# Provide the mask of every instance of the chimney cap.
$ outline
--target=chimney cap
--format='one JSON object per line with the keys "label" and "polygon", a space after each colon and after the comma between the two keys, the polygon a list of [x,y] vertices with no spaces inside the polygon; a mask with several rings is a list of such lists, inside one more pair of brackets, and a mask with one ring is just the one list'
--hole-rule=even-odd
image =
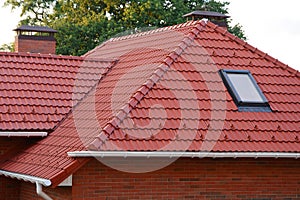
{"label": "chimney cap", "polygon": [[202,18],[200,17],[205,18],[209,18],[213,17],[221,19],[225,19],[230,17],[230,16],[216,12],[210,11],[202,11],[196,10],[198,11],[194,11],[187,14],[183,15],[183,17],[191,17],[194,18],[192,17]]}
{"label": "chimney cap", "polygon": [[51,33],[55,33],[59,32],[51,28],[44,26],[35,26],[23,25],[13,30],[14,31],[21,31],[36,32],[43,32]]}

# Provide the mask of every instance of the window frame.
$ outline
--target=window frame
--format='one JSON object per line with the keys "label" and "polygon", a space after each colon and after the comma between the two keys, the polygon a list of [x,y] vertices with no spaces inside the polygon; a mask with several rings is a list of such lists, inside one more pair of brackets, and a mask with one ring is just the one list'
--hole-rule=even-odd
{"label": "window frame", "polygon": [[[237,70],[221,69],[219,72],[222,79],[227,89],[235,103],[239,109],[244,110],[241,108],[246,108],[246,110],[252,109],[250,108],[256,108],[253,110],[257,111],[257,109],[262,108],[266,108],[266,111],[271,111],[270,108],[268,101],[249,70]],[[263,101],[243,101],[235,87],[230,78],[227,74],[243,74],[247,75],[250,79],[252,83],[262,100]]]}

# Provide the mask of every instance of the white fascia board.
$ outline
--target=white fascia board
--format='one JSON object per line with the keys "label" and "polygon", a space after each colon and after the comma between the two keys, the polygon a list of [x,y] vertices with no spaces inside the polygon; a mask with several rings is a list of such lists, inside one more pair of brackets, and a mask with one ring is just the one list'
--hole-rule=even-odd
{"label": "white fascia board", "polygon": [[19,131],[15,132],[5,131],[1,131],[0,134],[0,136],[15,137],[46,137],[48,134],[48,132],[25,132]]}
{"label": "white fascia board", "polygon": [[293,158],[297,159],[300,158],[300,153],[296,153],[274,152],[158,152],[160,151],[155,152],[127,151],[76,151],[72,152],[68,152],[68,156],[73,157],[125,157],[123,158],[132,157],[140,157],[153,158],[157,157],[174,158],[184,157],[195,158],[205,158],[203,157],[212,158]]}
{"label": "white fascia board", "polygon": [[7,177],[14,178],[28,182],[34,183],[38,183],[42,185],[47,187],[51,185],[52,184],[50,180],[46,179],[33,176],[17,173],[7,171],[3,170],[0,170],[0,175],[3,175]]}

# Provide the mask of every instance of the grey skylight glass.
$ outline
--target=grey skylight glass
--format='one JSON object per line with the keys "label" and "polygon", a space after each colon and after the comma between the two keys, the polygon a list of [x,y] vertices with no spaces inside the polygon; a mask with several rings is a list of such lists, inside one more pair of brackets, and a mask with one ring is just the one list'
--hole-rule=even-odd
{"label": "grey skylight glass", "polygon": [[238,106],[239,110],[243,111],[247,110],[248,111],[254,111],[252,110],[259,111],[271,111],[270,107],[266,98],[257,84],[255,80],[251,74],[250,71],[246,70],[220,70],[220,74],[228,91],[232,97],[237,106]]}
{"label": "grey skylight glass", "polygon": [[259,88],[256,87],[251,79],[250,80],[249,74],[243,73],[240,74],[236,73],[227,73],[228,76],[233,86],[240,98],[242,102],[264,102],[264,100],[258,90]]}

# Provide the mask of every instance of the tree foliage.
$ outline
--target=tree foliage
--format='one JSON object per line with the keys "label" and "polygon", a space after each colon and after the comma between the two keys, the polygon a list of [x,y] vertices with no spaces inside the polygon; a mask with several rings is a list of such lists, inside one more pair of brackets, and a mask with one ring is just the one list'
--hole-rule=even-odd
{"label": "tree foliage", "polygon": [[10,52],[14,52],[15,50],[15,48],[14,43],[9,43],[11,44],[4,44],[0,46],[0,51]]}
{"label": "tree foliage", "polygon": [[[57,53],[61,54],[76,55],[81,55],[92,49],[97,45],[105,40],[118,33],[137,28],[150,27],[162,27],[181,23],[185,21],[183,15],[197,9],[214,11],[227,14],[227,10],[228,2],[221,2],[214,0],[140,0],[136,1],[120,0],[6,0],[6,5],[11,6],[13,9],[18,7],[22,8],[21,16],[26,18],[20,22],[23,24],[40,25],[47,25],[59,31],[56,36],[57,42]],[[237,36],[241,38],[245,39],[245,35],[240,24],[231,27],[229,25],[229,30]]]}
{"label": "tree foliage", "polygon": [[21,21],[22,24],[34,25],[38,24],[41,25],[46,23],[49,19],[49,15],[51,15],[51,13],[53,6],[56,2],[56,0],[6,0],[4,4],[6,6],[11,6],[12,9],[21,8],[21,13],[20,15],[25,17],[26,18]]}

